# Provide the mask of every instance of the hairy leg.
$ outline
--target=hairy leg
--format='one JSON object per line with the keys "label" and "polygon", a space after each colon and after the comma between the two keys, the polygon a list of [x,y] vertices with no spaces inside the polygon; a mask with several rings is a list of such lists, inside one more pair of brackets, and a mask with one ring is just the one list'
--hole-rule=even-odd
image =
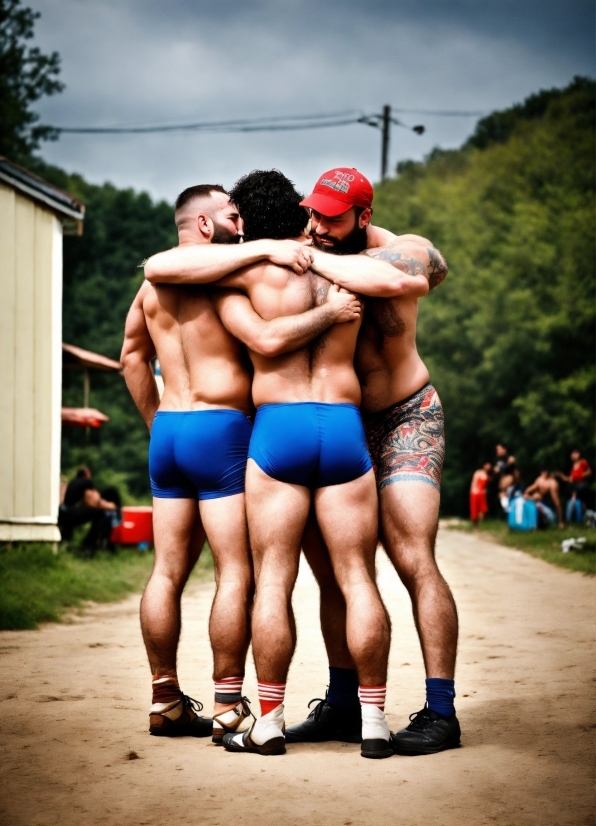
{"label": "hairy leg", "polygon": [[176,675],[176,658],[181,626],[180,599],[185,584],[200,554],[205,538],[195,499],[175,499],[153,498],[153,515],[155,558],[153,571],[142,598],[140,612],[142,631],[152,674],[163,676]]}
{"label": "hairy leg", "polygon": [[202,522],[214,557],[216,592],[211,611],[209,629],[214,661],[214,681],[227,677],[244,675],[246,655],[250,641],[250,610],[253,592],[253,578],[248,537],[244,493],[231,496],[200,501],[199,506]]}
{"label": "hairy leg", "polygon": [[412,602],[414,618],[420,639],[427,677],[450,679],[454,677],[458,632],[458,620],[456,606],[451,592],[436,563],[435,550],[440,495],[438,490],[425,482],[397,481],[382,488],[379,497],[383,543],[390,559],[409,593]]}
{"label": "hairy leg", "polygon": [[312,507],[302,541],[303,552],[319,586],[320,592],[320,620],[322,633],[330,666],[346,669],[356,668],[348,647],[346,631],[346,605],[344,597],[335,577],[329,553],[322,536]]}
{"label": "hairy leg", "polygon": [[258,679],[262,681],[285,683],[296,641],[295,623],[291,605],[291,598],[297,575],[301,540],[310,507],[310,491],[301,486],[279,482],[267,475],[249,458],[246,481],[248,523],[255,570],[256,592],[252,620],[253,650]]}
{"label": "hairy leg", "polygon": [[315,492],[316,513],[323,537],[328,547],[336,578],[345,599],[347,608],[347,639],[349,650],[355,663],[361,685],[382,685],[386,684],[390,637],[389,619],[375,582],[375,556],[378,526],[378,504],[373,470],[349,483],[321,488]]}

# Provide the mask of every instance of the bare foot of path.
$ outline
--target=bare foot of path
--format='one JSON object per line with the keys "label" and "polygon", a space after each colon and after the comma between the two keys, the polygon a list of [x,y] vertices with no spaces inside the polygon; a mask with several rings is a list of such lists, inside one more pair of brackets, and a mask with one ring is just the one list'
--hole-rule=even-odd
{"label": "bare foot of path", "polygon": [[[148,735],[149,677],[138,624],[138,596],[114,605],[93,607],[69,624],[44,626],[40,631],[0,633],[1,673],[0,706],[1,770],[0,823],[15,826],[195,826],[271,826],[282,823],[292,826],[474,826],[497,823],[501,826],[562,826],[593,823],[594,579],[556,568],[522,553],[444,528],[439,535],[439,561],[459,604],[461,631],[456,703],[463,730],[463,748],[429,757],[395,757],[377,762],[360,758],[358,746],[337,743],[291,745],[284,757],[230,754],[206,740],[153,738]],[[407,595],[382,553],[378,563],[380,585],[394,625],[388,698],[389,723],[395,731],[423,704],[424,673]],[[318,626],[318,595],[309,571],[302,567],[294,599],[300,640],[289,678],[286,719],[291,723],[304,719],[308,700],[322,695],[327,681],[326,660]],[[213,690],[207,624],[213,590],[211,584],[196,584],[186,594],[183,609],[185,621],[180,653],[182,690],[203,701],[209,714]],[[254,669],[251,662],[244,689],[257,708]]]}

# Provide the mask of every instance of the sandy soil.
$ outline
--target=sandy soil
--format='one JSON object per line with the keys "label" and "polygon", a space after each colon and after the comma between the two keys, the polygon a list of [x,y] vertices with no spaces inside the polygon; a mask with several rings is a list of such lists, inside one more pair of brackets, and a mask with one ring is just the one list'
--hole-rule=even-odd
{"label": "sandy soil", "polygon": [[[0,635],[2,677],[0,731],[2,750],[0,823],[15,826],[37,826],[206,824],[347,826],[351,824],[473,826],[481,824],[556,826],[593,823],[594,752],[593,747],[594,579],[561,570],[528,556],[456,531],[440,530],[439,562],[455,593],[462,620],[456,703],[463,730],[463,748],[434,756],[369,761],[361,758],[357,747],[349,744],[293,745],[282,758],[230,754],[202,739],[160,740],[146,734],[150,682],[137,621],[138,596],[114,605],[93,607],[68,625],[49,625],[36,632],[5,632]],[[396,730],[423,704],[423,669],[406,593],[383,555],[379,557],[379,580],[394,623],[388,701],[390,725]],[[295,599],[300,641],[289,679],[287,721],[302,720],[308,701],[324,692],[327,674],[324,651],[317,624],[317,593],[310,573],[302,568]],[[213,586],[197,583],[184,598],[185,625],[180,653],[180,672],[183,689],[208,705],[212,691],[207,623]],[[256,700],[256,682],[251,662],[245,689]]]}

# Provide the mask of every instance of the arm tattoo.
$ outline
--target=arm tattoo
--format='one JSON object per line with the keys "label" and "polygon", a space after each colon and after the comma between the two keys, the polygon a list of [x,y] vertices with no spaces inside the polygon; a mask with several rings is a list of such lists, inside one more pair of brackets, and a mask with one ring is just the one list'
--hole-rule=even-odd
{"label": "arm tattoo", "polygon": [[429,261],[428,274],[430,289],[432,289],[440,285],[447,275],[448,271],[448,267],[446,261],[440,252],[433,248],[427,248],[429,256]]}
{"label": "arm tattoo", "polygon": [[363,251],[370,257],[385,261],[407,274],[411,276],[423,275],[427,278],[431,290],[442,283],[448,272],[446,261],[440,252],[434,248],[426,248],[429,260],[428,266],[419,259],[404,256],[399,250],[395,249],[395,244],[384,247]]}
{"label": "arm tattoo", "polygon": [[404,257],[402,253],[390,247],[383,247],[378,249],[366,250],[364,253],[370,257],[385,261],[389,263],[410,276],[427,275],[427,268],[423,262],[417,259]]}

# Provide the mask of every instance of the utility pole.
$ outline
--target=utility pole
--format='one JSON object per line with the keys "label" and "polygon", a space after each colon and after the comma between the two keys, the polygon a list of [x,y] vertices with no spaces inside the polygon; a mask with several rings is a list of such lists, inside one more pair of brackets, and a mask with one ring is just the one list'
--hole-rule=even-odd
{"label": "utility pole", "polygon": [[381,169],[381,181],[385,181],[387,176],[390,137],[391,119],[391,107],[388,105],[384,105],[381,122],[382,136]]}
{"label": "utility pole", "polygon": [[391,105],[384,105],[382,114],[364,115],[358,119],[358,122],[377,128],[381,129],[382,133],[381,154],[381,181],[385,181],[387,177],[389,158],[390,132],[392,123],[405,128],[411,130],[420,135],[426,131],[424,125],[409,126],[391,115]]}

